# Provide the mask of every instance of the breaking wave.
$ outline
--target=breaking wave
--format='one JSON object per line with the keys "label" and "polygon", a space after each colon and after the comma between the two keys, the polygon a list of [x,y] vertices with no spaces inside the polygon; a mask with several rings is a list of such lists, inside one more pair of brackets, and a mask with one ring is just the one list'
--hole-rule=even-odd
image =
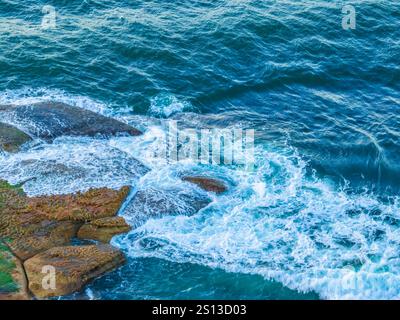
{"label": "breaking wave", "polygon": [[[24,190],[31,195],[63,193],[86,190],[92,187],[107,187],[118,188],[126,184],[141,188],[175,188],[180,186],[186,190],[196,192],[196,187],[180,180],[179,176],[185,172],[205,173],[228,181],[231,189],[222,196],[209,195],[213,202],[191,217],[182,215],[151,219],[128,234],[114,238],[113,243],[121,248],[131,257],[154,257],[181,263],[188,262],[239,273],[258,274],[281,283],[290,288],[304,292],[315,291],[324,299],[389,299],[400,298],[400,200],[395,196],[382,199],[367,190],[362,193],[353,193],[345,184],[341,186],[320,177],[291,145],[280,148],[264,143],[256,146],[254,171],[247,171],[235,166],[223,166],[201,165],[190,160],[170,164],[155,157],[165,135],[166,119],[150,116],[139,116],[111,110],[107,106],[84,97],[70,96],[62,91],[34,90],[7,91],[0,94],[0,103],[25,103],[40,100],[55,100],[90,109],[147,129],[140,137],[118,137],[105,139],[61,137],[50,144],[38,140],[25,147],[19,154],[0,154],[0,177],[14,183],[24,183]],[[174,111],[185,112],[180,103],[173,101]]]}

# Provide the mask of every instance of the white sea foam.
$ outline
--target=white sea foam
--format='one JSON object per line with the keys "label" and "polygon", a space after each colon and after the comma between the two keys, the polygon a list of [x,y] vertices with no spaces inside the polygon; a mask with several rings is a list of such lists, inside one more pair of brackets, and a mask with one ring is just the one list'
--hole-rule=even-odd
{"label": "white sea foam", "polygon": [[[156,257],[181,262],[191,262],[236,272],[260,274],[269,279],[274,279],[291,288],[303,291],[316,291],[322,298],[335,299],[396,299],[400,298],[400,205],[398,197],[384,203],[372,194],[351,194],[327,181],[307,173],[307,163],[290,147],[279,150],[271,149],[267,146],[257,146],[255,154],[255,171],[245,171],[234,166],[221,166],[199,165],[189,160],[170,164],[155,156],[165,135],[165,120],[124,114],[125,121],[148,123],[144,136],[101,139],[63,137],[50,144],[39,142],[17,154],[0,155],[0,177],[16,184],[31,178],[23,187],[30,195],[73,192],[91,187],[119,187],[126,184],[133,184],[141,188],[164,188],[181,186],[188,189],[197,187],[180,180],[179,176],[185,172],[206,173],[228,180],[231,187],[229,192],[220,196],[211,195],[213,202],[194,216],[171,216],[149,220],[143,225],[127,234],[114,239],[113,243],[121,247],[132,257]],[[65,95],[57,91],[32,92],[27,91],[0,93],[0,103],[23,103],[32,96],[66,102],[75,105],[92,108],[105,114],[109,113],[107,107],[85,98]],[[137,177],[135,157],[152,170],[141,178]]]}
{"label": "white sea foam", "polygon": [[40,144],[34,147],[16,154],[11,154],[0,156],[0,177],[14,184],[26,182],[22,188],[30,195],[53,194],[61,194],[72,193],[76,191],[86,191],[91,188],[102,187],[119,188],[126,185],[134,184],[147,170],[140,162],[124,153],[124,152],[109,145],[108,141],[85,138],[61,138],[55,140],[53,144]]}
{"label": "white sea foam", "polygon": [[[352,195],[336,188],[328,181],[306,175],[306,163],[294,152],[279,153],[259,148],[257,154],[257,168],[255,172],[237,171],[231,168],[224,168],[224,174],[238,184],[226,195],[215,198],[213,203],[194,217],[180,216],[149,220],[146,224],[128,234],[115,239],[114,243],[122,247],[133,257],[153,257],[182,262],[189,262],[222,268],[228,271],[259,274],[269,279],[274,279],[291,288],[303,291],[314,291],[328,299],[383,299],[400,297],[400,230],[400,204],[397,198],[386,205],[370,194]],[[147,176],[153,176],[154,185],[165,177],[168,169],[152,170]],[[173,171],[181,170],[176,166],[168,168]]]}
{"label": "white sea foam", "polygon": [[7,90],[0,92],[0,105],[8,105],[6,104],[21,105],[32,104],[47,101],[53,101],[62,102],[74,106],[90,110],[94,112],[105,114],[109,113],[106,105],[84,96],[67,94],[65,91],[61,90],[42,88],[32,89],[34,88],[24,88],[16,90]]}
{"label": "white sea foam", "polygon": [[193,106],[189,102],[180,100],[172,95],[162,94],[155,97],[151,100],[151,104],[149,110],[149,114],[156,117],[160,117],[167,118],[177,113],[190,111],[193,110]]}

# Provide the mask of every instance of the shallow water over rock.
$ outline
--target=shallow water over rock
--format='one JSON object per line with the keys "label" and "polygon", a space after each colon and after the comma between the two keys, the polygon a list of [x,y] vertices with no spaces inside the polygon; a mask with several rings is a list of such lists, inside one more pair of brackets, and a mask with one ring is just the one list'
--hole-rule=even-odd
{"label": "shallow water over rock", "polygon": [[43,139],[47,141],[52,141],[56,138],[62,136],[101,136],[130,135],[134,136],[142,134],[140,131],[122,122],[85,109],[58,102],[43,102],[28,105],[0,106],[0,115],[36,137]]}
{"label": "shallow water over rock", "polygon": [[126,207],[124,211],[124,217],[129,221],[132,226],[137,227],[141,225],[150,219],[160,218],[165,216],[182,215],[189,216],[193,215],[206,206],[211,202],[210,198],[205,194],[189,192],[179,189],[160,190],[149,188],[147,189],[137,191],[133,199]]}

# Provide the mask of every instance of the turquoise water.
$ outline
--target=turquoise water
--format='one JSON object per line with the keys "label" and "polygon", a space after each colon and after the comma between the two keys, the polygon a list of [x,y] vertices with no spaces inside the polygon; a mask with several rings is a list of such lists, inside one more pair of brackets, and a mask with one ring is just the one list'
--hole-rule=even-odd
{"label": "turquoise water", "polygon": [[[195,264],[178,264],[161,259],[149,258],[131,259],[128,264],[120,270],[95,281],[85,293],[77,294],[71,298],[89,299],[97,299],[101,298],[110,299],[177,299],[181,300],[192,299],[214,299],[218,298],[229,299],[268,299],[272,300],[285,299],[318,299],[318,295],[314,293],[305,294],[286,288],[279,283],[268,281],[258,275],[249,275],[237,273],[229,273],[219,269],[214,269]],[[114,283],[119,283],[118,287]]]}
{"label": "turquoise water", "polygon": [[[145,131],[144,137],[96,139],[61,137],[51,145],[39,140],[35,146],[16,155],[0,155],[0,177],[16,183],[35,177],[23,187],[30,195],[72,192],[98,186],[119,187],[123,185],[192,188],[176,179],[178,174],[185,171],[208,172],[232,182],[231,190],[192,217],[180,216],[152,219],[130,233],[112,241],[128,255],[128,264],[121,269],[95,282],[79,297],[136,299],[155,298],[238,298],[261,299],[324,298],[388,299],[400,297],[400,151],[399,81],[400,77],[400,4],[396,1],[353,1],[357,14],[356,30],[342,30],[342,7],[346,1],[257,1],[253,0],[197,1],[77,1],[1,0],[0,8],[0,104],[49,100],[62,101],[121,119]],[[251,128],[256,130],[255,170],[247,173],[234,166],[207,166],[189,162],[169,164],[153,157],[165,132],[168,119],[178,119],[183,127]],[[48,175],[40,167],[23,170],[24,160],[46,159],[83,169],[89,173],[86,178],[74,180]],[[134,181],[126,167],[132,157],[139,159],[152,170],[140,180]],[[56,29],[41,29],[43,5],[53,5],[56,11]]]}

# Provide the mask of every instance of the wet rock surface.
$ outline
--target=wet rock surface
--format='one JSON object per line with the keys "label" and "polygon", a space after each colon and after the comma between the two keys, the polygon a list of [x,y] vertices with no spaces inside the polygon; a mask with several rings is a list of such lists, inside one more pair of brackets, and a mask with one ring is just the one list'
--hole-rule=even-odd
{"label": "wet rock surface", "polygon": [[226,185],[223,181],[213,178],[202,176],[184,176],[181,180],[186,181],[195,184],[204,190],[214,192],[218,194],[225,193],[228,189]]}
{"label": "wet rock surface", "polygon": [[190,193],[180,189],[174,190],[158,190],[151,188],[146,189],[137,191],[137,192],[132,201],[128,205],[125,211],[125,216],[134,227],[139,226],[149,219],[152,218],[160,218],[167,215],[185,215],[189,216],[193,215],[206,206],[212,201],[207,196],[201,193],[190,192]]}
{"label": "wet rock surface", "polygon": [[32,135],[47,141],[51,141],[60,136],[94,136],[98,135],[111,136],[122,134],[134,136],[143,134],[139,130],[119,121],[85,109],[58,102],[42,102],[29,105],[6,105],[0,106],[0,113],[12,121],[18,123],[26,129]]}
{"label": "wet rock surface", "polygon": [[[56,143],[28,152],[3,159],[0,169],[0,176],[14,183],[24,183],[24,188],[29,195],[48,194],[65,194],[74,192],[78,190],[85,191],[96,185],[102,186],[106,185],[112,188],[118,188],[128,183],[138,179],[150,170],[136,159],[128,156],[123,152],[117,149],[92,141],[92,145],[78,144],[77,145],[71,144],[68,149],[65,145]],[[91,152],[90,149],[96,149],[96,152]]]}
{"label": "wet rock surface", "polygon": [[32,140],[30,136],[13,126],[0,122],[0,149],[5,151],[14,153],[19,151],[22,145]]}

